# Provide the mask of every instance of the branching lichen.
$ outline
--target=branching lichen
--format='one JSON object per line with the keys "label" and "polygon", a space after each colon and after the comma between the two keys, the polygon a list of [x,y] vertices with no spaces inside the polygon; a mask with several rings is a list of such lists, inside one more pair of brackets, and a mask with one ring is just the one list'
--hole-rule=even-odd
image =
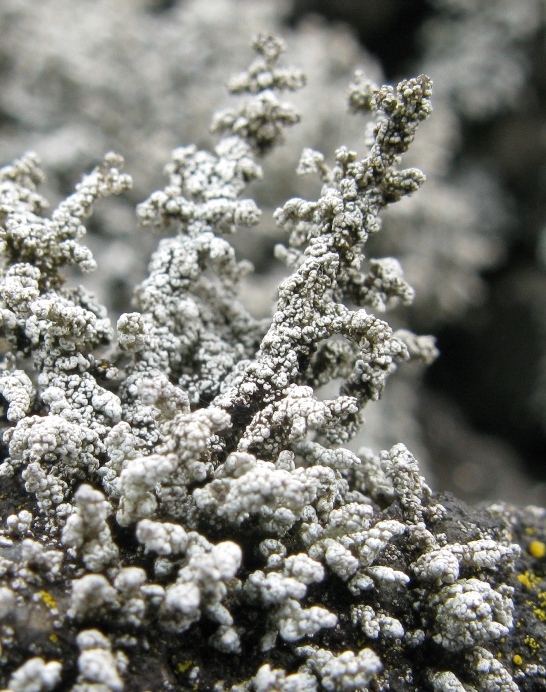
{"label": "branching lichen", "polygon": [[[379,232],[381,210],[418,190],[425,178],[416,168],[398,169],[420,123],[430,115],[431,80],[425,75],[378,88],[359,73],[349,90],[350,109],[368,116],[367,149],[362,157],[342,146],[329,167],[321,153],[308,149],[301,154],[300,173],[317,173],[323,184],[317,200],[290,199],[274,216],[289,238],[276,252],[288,267],[272,320],[255,320],[238,300],[238,288],[250,265],[239,261],[226,236],[259,223],[258,204],[242,197],[250,183],[263,175],[257,160],[283,141],[284,129],[300,120],[295,108],[278,100],[277,91],[299,89],[306,81],[299,70],[278,66],[284,44],[274,35],[260,35],[254,42],[257,60],[230,83],[230,91],[246,98],[240,107],[217,113],[212,128],[219,138],[213,153],[189,145],[175,150],[167,169],[168,185],[137,207],[140,223],[173,234],[162,239],[150,262],[149,275],[135,290],[134,310],[118,317],[116,340],[105,310],[85,288],[65,286],[61,270],[71,266],[87,272],[96,267],[90,250],[82,244],[85,221],[99,197],[121,193],[131,185],[118,157],[111,153],[48,218],[37,187],[43,177],[33,154],[0,171],[0,316],[4,353],[0,378],[7,455],[0,468],[2,480],[17,492],[22,506],[11,508],[0,538],[0,632],[4,682],[14,692],[55,689],[94,690],[195,689],[240,692],[388,690],[517,690],[508,656],[521,609],[516,598],[516,569],[521,553],[505,515],[479,514],[430,491],[411,452],[402,443],[380,454],[343,448],[363,423],[363,409],[382,395],[388,377],[406,360],[432,361],[437,354],[433,338],[393,328],[370,312],[412,303],[413,293],[396,258],[365,259],[364,250],[370,235]],[[140,680],[142,668],[154,682]]]}

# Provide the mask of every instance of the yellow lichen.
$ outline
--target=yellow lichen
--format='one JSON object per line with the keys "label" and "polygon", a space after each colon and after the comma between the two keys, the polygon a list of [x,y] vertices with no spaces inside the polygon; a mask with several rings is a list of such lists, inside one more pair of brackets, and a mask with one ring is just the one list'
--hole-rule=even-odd
{"label": "yellow lichen", "polygon": [[533,589],[542,579],[536,575],[532,571],[528,570],[523,573],[517,576],[517,580],[524,586],[528,589]]}
{"label": "yellow lichen", "polygon": [[515,654],[512,659],[514,664],[519,666],[520,665],[523,663],[523,659],[519,654]]}
{"label": "yellow lichen", "polygon": [[546,622],[546,609],[537,607],[533,608],[533,612],[537,618],[543,622]]}
{"label": "yellow lichen", "polygon": [[48,592],[42,589],[39,593],[44,603],[47,607],[51,609],[55,609],[57,607],[57,603],[55,598]]}
{"label": "yellow lichen", "polygon": [[517,580],[527,588],[530,589],[532,588],[532,583],[528,575],[528,573],[524,573],[517,576]]}
{"label": "yellow lichen", "polygon": [[529,648],[533,654],[537,652],[540,648],[540,645],[534,637],[529,636],[525,637],[524,642]]}
{"label": "yellow lichen", "polygon": [[528,549],[530,554],[535,558],[540,559],[546,557],[546,543],[538,540],[534,540],[529,544]]}
{"label": "yellow lichen", "polygon": [[182,673],[186,673],[192,666],[193,665],[191,660],[186,660],[177,664],[177,672]]}

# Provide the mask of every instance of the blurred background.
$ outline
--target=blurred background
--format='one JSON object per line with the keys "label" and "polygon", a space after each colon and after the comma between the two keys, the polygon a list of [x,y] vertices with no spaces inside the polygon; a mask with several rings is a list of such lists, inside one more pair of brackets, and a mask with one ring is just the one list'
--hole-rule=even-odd
{"label": "blurred background", "polygon": [[363,153],[365,122],[346,113],[346,90],[354,69],[361,69],[379,84],[426,72],[434,79],[433,116],[423,126],[403,165],[416,165],[427,174],[427,184],[416,194],[385,212],[383,228],[368,245],[368,257],[397,256],[416,291],[416,303],[387,317],[393,325],[436,335],[441,356],[430,368],[406,367],[391,378],[382,402],[368,406],[364,429],[353,445],[382,449],[402,440],[418,457],[427,480],[437,490],[449,490],[470,502],[497,500],[546,505],[546,0],[168,0],[2,0],[0,7],[0,161],[3,166],[29,149],[38,152],[48,177],[42,192],[54,206],[110,149],[122,154],[135,184],[130,194],[102,202],[89,225],[89,240],[100,269],[84,279],[115,316],[130,307],[132,287],[145,276],[147,262],[158,238],[137,227],[133,206],[165,183],[162,171],[174,147],[187,144],[214,145],[207,128],[214,109],[230,104],[224,83],[250,61],[249,39],[259,31],[277,31],[288,43],[287,61],[306,70],[309,85],[293,98],[304,117],[289,134],[285,145],[264,162],[265,177],[250,190],[265,211],[258,231],[235,239],[239,255],[252,260],[256,273],[245,283],[242,298],[257,315],[269,315],[285,267],[272,258],[275,244],[284,240],[271,219],[272,211],[291,196],[317,196],[319,181],[297,177],[294,172],[303,146],[318,148],[330,158],[341,143]]}

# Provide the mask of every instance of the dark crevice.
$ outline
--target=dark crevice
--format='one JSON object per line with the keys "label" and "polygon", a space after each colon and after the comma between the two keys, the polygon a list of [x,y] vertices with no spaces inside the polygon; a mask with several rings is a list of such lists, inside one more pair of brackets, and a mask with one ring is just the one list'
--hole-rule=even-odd
{"label": "dark crevice", "polygon": [[419,31],[423,23],[433,12],[426,0],[415,0],[411,2],[400,0],[338,0],[334,3],[329,0],[293,0],[291,11],[286,20],[289,26],[295,27],[308,15],[317,14],[330,22],[344,22],[351,26],[362,46],[379,58],[388,79],[395,79],[405,72],[415,60],[420,50],[419,41]]}

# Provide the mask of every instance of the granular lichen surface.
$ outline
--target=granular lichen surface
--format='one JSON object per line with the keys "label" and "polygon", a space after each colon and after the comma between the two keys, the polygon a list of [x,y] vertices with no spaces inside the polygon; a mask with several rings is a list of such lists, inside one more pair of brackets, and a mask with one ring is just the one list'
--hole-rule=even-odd
{"label": "granular lichen surface", "polygon": [[[248,184],[263,177],[260,159],[283,142],[285,128],[297,125],[300,115],[278,94],[303,88],[306,75],[279,63],[284,44],[275,36],[262,34],[254,42],[257,59],[229,85],[242,102],[214,115],[212,129],[219,136],[213,152],[187,146],[176,149],[166,169],[168,183],[136,208],[140,224],[163,232],[146,277],[134,290],[133,311],[121,314],[114,329],[106,310],[85,287],[66,284],[63,272],[72,267],[86,273],[97,266],[84,242],[85,223],[101,197],[124,194],[132,183],[120,156],[110,153],[49,216],[38,189],[43,177],[36,154],[28,154],[0,170],[0,319],[3,353],[0,388],[4,408],[0,553],[0,682],[11,692],[190,690],[249,692],[339,691],[534,692],[546,686],[545,510],[497,505],[477,509],[429,490],[413,454],[401,443],[384,452],[344,447],[364,424],[364,410],[382,395],[388,378],[409,361],[432,362],[437,355],[434,338],[391,327],[380,313],[414,298],[396,258],[365,258],[367,238],[381,230],[381,210],[416,192],[425,181],[421,170],[399,166],[421,122],[431,115],[431,80],[424,75],[379,88],[358,72],[349,89],[349,108],[366,120],[362,155],[341,146],[330,165],[319,151],[304,149],[298,172],[318,176],[323,186],[316,200],[290,199],[274,215],[287,240],[275,253],[288,267],[271,320],[256,320],[238,300],[239,285],[251,268],[237,258],[228,238],[234,232],[252,233],[262,212],[246,194]],[[334,383],[330,399],[320,395],[321,388]]]}

